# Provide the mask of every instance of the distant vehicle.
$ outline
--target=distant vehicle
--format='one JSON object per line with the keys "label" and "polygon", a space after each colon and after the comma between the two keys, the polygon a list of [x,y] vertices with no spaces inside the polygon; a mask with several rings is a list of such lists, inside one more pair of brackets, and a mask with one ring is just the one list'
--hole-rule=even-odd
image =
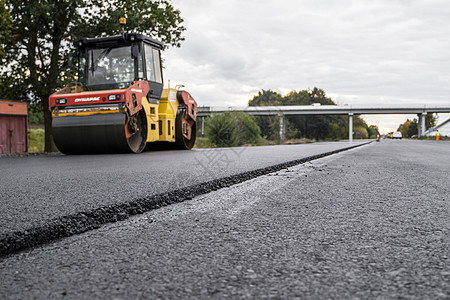
{"label": "distant vehicle", "polygon": [[398,132],[394,132],[392,135],[392,139],[402,139],[402,133],[397,131]]}

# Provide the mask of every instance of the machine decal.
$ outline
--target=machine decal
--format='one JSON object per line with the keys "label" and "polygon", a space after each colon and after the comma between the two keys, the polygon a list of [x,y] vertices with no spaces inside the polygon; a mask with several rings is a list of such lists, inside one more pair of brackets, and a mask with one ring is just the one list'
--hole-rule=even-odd
{"label": "machine decal", "polygon": [[176,91],[170,91],[170,100],[171,102],[175,102],[177,101],[176,98]]}
{"label": "machine decal", "polygon": [[88,98],[77,98],[73,101],[76,102],[85,102],[100,101],[100,97],[90,97]]}

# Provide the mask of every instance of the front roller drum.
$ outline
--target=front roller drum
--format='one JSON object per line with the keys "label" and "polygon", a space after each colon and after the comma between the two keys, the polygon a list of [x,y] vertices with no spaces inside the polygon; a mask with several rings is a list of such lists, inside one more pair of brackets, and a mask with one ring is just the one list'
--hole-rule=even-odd
{"label": "front roller drum", "polygon": [[148,131],[146,118],[144,109],[139,111],[139,112],[127,119],[126,128],[126,133],[127,143],[131,151],[135,153],[141,153],[145,149]]}
{"label": "front roller drum", "polygon": [[117,153],[140,153],[145,147],[147,135],[147,130],[145,114],[142,110],[129,120],[126,115],[122,113],[98,114],[86,116],[74,116],[54,117],[52,124],[52,132],[55,143],[57,147],[62,153],[69,154]]}

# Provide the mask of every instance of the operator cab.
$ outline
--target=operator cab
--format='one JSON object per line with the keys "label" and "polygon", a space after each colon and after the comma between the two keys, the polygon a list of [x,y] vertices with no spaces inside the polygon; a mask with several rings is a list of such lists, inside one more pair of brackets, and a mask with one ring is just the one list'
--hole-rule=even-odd
{"label": "operator cab", "polygon": [[160,99],[163,88],[163,83],[160,53],[164,46],[161,42],[153,39],[144,35],[132,33],[124,33],[123,35],[117,36],[98,38],[84,38],[74,42],[74,46],[78,48],[79,57],[78,72],[78,81],[85,91],[93,91],[119,89],[125,89],[132,85],[134,81],[143,80],[148,81],[150,88],[149,94],[147,96],[149,102],[155,103]]}

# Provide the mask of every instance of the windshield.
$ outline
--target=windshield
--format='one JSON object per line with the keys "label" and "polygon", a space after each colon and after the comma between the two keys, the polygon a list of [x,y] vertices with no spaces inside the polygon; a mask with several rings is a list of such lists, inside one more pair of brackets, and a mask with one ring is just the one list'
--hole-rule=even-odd
{"label": "windshield", "polygon": [[80,60],[80,73],[86,74],[86,78],[80,78],[80,80],[88,90],[99,90],[106,89],[125,88],[131,85],[135,78],[134,60],[131,54],[131,46],[123,46],[125,47],[87,49],[85,59]]}

